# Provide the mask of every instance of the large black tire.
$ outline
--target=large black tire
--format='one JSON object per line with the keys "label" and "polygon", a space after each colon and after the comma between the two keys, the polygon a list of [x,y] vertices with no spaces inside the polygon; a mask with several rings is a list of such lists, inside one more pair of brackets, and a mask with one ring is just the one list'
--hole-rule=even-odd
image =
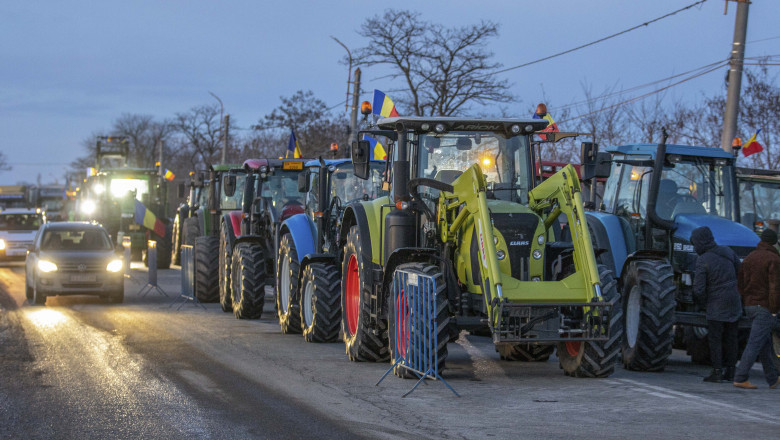
{"label": "large black tire", "polygon": [[543,345],[527,343],[519,344],[502,344],[496,346],[496,350],[499,354],[501,360],[512,361],[539,362],[546,362],[555,350],[555,345]]}
{"label": "large black tire", "polygon": [[636,260],[631,262],[623,277],[623,296],[625,336],[622,349],[622,359],[625,369],[654,372],[663,371],[671,354],[674,340],[674,330],[676,299],[673,268],[667,262],[660,260]]}
{"label": "large black tire", "polygon": [[195,244],[194,250],[195,262],[195,296],[200,302],[207,303],[212,303],[217,301],[219,296],[218,281],[218,254],[219,238],[210,236],[197,237]]}
{"label": "large black tire", "polygon": [[32,303],[36,305],[45,305],[47,299],[47,295],[40,291],[39,287],[38,289],[37,281],[33,279],[33,294]]}
{"label": "large black tire", "polygon": [[341,274],[338,265],[323,263],[311,263],[305,267],[303,272],[300,299],[300,306],[302,322],[302,332],[306,342],[338,342],[341,322]]}
{"label": "large black tire", "polygon": [[162,238],[156,234],[151,233],[152,239],[156,241],[157,245],[157,269],[169,269],[171,264],[172,250],[172,225],[169,224],[165,226],[165,234]]}
{"label": "large black tire", "polygon": [[[436,288],[435,297],[435,312],[426,324],[432,328],[435,323],[437,332],[436,337],[437,344],[435,348],[438,373],[441,374],[444,370],[448,354],[447,345],[450,339],[448,303],[446,297],[446,285],[443,274],[437,266],[424,263],[406,263],[396,267],[396,271],[402,270],[413,273],[434,278]],[[390,360],[393,365],[402,356],[407,344],[411,344],[415,337],[415,328],[397,324],[406,323],[405,315],[410,321],[415,320],[414,311],[410,307],[410,298],[403,295],[399,296],[398,301],[394,301],[395,284],[393,275],[393,281],[390,285],[388,297],[388,326]],[[397,364],[393,369],[395,375],[402,378],[419,378],[416,374]],[[413,349],[407,353],[407,363],[414,365],[418,361],[414,358],[417,354]],[[426,351],[434,347],[422,347]],[[403,314],[399,314],[399,310],[403,310]],[[398,353],[395,351],[398,344]]]}
{"label": "large black tire", "polygon": [[25,290],[26,298],[30,304],[32,302],[34,298],[34,289],[30,282],[30,281],[26,274],[25,279]]}
{"label": "large black tire", "polygon": [[367,270],[371,261],[365,261],[357,226],[352,226],[348,234],[344,248],[344,258],[342,264],[341,300],[342,312],[342,333],[348,358],[352,361],[384,362],[389,359],[387,322],[380,319],[372,323],[370,317],[370,301],[372,286],[367,280]]}
{"label": "large black tire", "polygon": [[223,221],[220,228],[219,249],[219,259],[218,263],[219,269],[219,300],[221,308],[224,312],[233,312],[231,289],[232,285],[231,278],[232,252],[228,235],[230,232],[226,224]]}
{"label": "large black tire", "polygon": [[258,243],[240,243],[234,248],[232,256],[232,306],[235,317],[239,319],[257,319],[261,317],[263,310],[265,293],[264,286],[266,275],[262,248]]}
{"label": "large black tire", "polygon": [[194,246],[195,244],[196,238],[200,236],[200,228],[197,217],[190,217],[185,219],[182,226],[182,244],[187,245]]}
{"label": "large black tire", "polygon": [[181,265],[181,246],[182,242],[181,229],[180,218],[179,214],[177,214],[172,225],[172,255],[171,260],[173,264],[177,265]]}
{"label": "large black tire", "polygon": [[119,288],[115,291],[109,294],[106,298],[107,302],[113,304],[121,304],[124,300],[124,284],[122,283]]}
{"label": "large black tire", "polygon": [[285,233],[279,243],[276,280],[276,305],[282,333],[287,334],[298,334],[302,333],[299,287],[299,265],[297,252],[291,233]]}
{"label": "large black tire", "polygon": [[617,289],[617,282],[612,272],[605,266],[599,265],[598,270],[602,288],[602,296],[605,301],[613,304],[609,318],[609,339],[604,341],[562,342],[558,343],[557,352],[560,364],[565,374],[574,377],[601,378],[610,376],[614,371],[619,355],[623,338],[623,311],[621,306],[620,295]]}

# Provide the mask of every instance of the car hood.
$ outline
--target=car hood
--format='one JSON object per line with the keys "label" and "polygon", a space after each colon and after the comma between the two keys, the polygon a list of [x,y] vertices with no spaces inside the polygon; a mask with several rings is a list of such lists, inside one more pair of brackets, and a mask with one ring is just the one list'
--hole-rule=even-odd
{"label": "car hood", "polygon": [[112,260],[122,258],[113,251],[87,251],[69,250],[67,251],[60,250],[56,251],[40,251],[38,258],[54,262],[55,264],[62,263],[67,263],[76,264],[83,263],[87,264],[92,263],[107,263]]}
{"label": "car hood", "polygon": [[28,230],[5,230],[0,232],[0,238],[13,241],[32,241],[37,233],[37,230],[30,231]]}

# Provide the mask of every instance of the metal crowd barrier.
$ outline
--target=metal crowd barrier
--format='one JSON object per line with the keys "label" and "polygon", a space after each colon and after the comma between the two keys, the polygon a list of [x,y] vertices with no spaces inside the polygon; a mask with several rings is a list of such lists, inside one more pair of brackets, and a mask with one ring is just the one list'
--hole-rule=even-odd
{"label": "metal crowd barrier", "polygon": [[155,240],[148,240],[147,246],[148,281],[146,286],[145,286],[138,292],[141,297],[144,297],[151,292],[154,291],[167,297],[167,293],[158,286],[157,279],[157,249]]}
{"label": "metal crowd barrier", "polygon": [[184,303],[190,300],[197,304],[204,309],[205,308],[196,297],[194,289],[195,285],[195,273],[194,250],[193,246],[189,245],[181,245],[181,293],[178,299],[171,303],[170,307],[179,300],[180,303],[176,310],[180,310]]}
{"label": "metal crowd barrier", "polygon": [[394,286],[392,303],[397,306],[396,314],[397,318],[393,340],[393,353],[399,353],[395,362],[379,381],[377,385],[396,367],[404,368],[415,374],[419,379],[412,389],[402,396],[405,397],[411,393],[426,379],[438,380],[445,384],[456,396],[460,397],[457,392],[440,376],[437,348],[439,344],[438,337],[438,325],[436,321],[436,280],[430,276],[415,270],[396,270],[393,276]]}

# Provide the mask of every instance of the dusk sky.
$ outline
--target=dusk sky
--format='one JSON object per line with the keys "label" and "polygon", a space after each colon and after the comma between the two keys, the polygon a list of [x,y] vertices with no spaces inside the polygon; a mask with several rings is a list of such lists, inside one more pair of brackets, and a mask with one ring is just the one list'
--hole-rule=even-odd
{"label": "dusk sky", "polygon": [[[490,43],[496,61],[510,67],[564,51],[648,21],[697,1],[693,0],[609,0],[393,1],[354,0],[302,1],[93,1],[29,1],[2,1],[0,13],[0,146],[14,170],[0,173],[0,185],[26,180],[33,183],[40,172],[44,183],[57,178],[62,182],[65,169],[74,158],[85,154],[81,143],[93,133],[108,129],[121,113],[150,114],[161,120],[197,105],[214,103],[209,90],[221,98],[233,124],[246,128],[280,104],[279,96],[289,96],[298,90],[312,90],[316,97],[343,112],[348,68],[340,62],[346,51],[329,37],[334,35],[353,50],[367,43],[356,32],[367,17],[383,14],[385,7],[418,11],[422,19],[448,25],[465,25],[488,19],[500,23],[500,36]],[[583,84],[589,84],[597,94],[609,87],[630,88],[698,68],[728,58],[733,38],[736,4],[731,2],[725,16],[723,0],[709,0],[703,4],[629,33],[570,54],[500,75],[514,84],[511,91],[520,101],[506,107],[520,115],[530,115],[541,100],[561,105],[583,100]],[[746,51],[748,57],[780,54],[780,3],[776,0],[753,0],[749,15]],[[726,67],[669,90],[665,99],[689,101],[723,92]],[[390,90],[401,85],[382,78],[388,70],[375,66],[363,70],[363,91]],[[625,96],[630,97],[652,91],[652,87]],[[475,108],[475,112],[490,113],[490,109]]]}

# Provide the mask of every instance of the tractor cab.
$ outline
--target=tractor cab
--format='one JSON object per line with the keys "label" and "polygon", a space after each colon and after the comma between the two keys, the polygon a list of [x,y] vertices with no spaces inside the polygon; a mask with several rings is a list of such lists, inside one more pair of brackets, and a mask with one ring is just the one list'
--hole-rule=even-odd
{"label": "tractor cab", "polygon": [[737,177],[739,188],[741,223],[754,230],[757,234],[761,234],[767,227],[777,231],[780,221],[780,172],[763,170],[740,168]]}

